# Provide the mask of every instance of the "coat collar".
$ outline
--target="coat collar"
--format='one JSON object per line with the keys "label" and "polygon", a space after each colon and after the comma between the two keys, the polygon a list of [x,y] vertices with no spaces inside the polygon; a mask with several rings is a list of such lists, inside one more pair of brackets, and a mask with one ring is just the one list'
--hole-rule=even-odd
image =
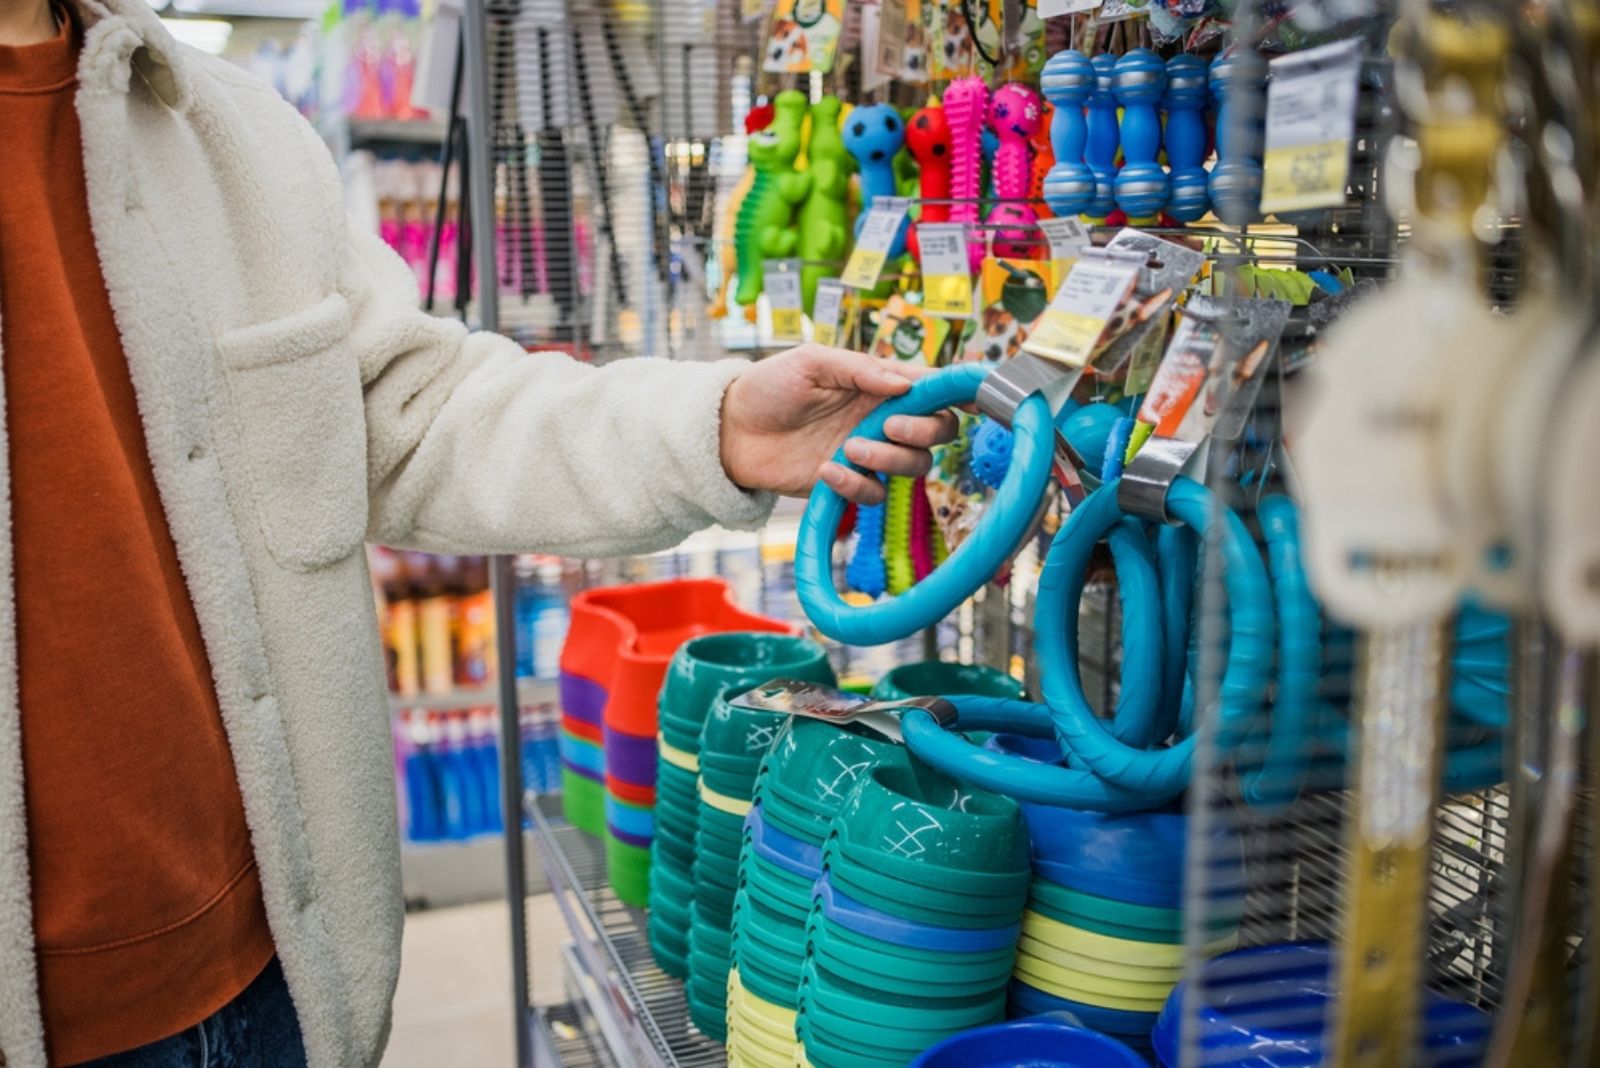
{"label": "coat collar", "polygon": [[80,86],[88,91],[125,92],[134,84],[134,74],[166,105],[183,111],[190,98],[190,67],[192,60],[144,0],[67,0],[86,30],[79,70]]}

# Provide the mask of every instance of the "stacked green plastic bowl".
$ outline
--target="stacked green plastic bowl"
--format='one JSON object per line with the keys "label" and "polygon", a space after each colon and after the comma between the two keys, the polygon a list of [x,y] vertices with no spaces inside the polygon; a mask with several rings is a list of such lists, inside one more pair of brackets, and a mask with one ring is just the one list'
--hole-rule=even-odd
{"label": "stacked green plastic bowl", "polygon": [[1000,795],[972,789],[918,764],[877,768],[861,780],[834,819],[823,852],[823,869],[808,917],[797,1026],[805,1059],[815,1068],[900,1068],[922,1051],[954,1033],[1005,1019],[1008,986],[1032,876],[1027,835],[1018,804]]}
{"label": "stacked green plastic bowl", "polygon": [[887,672],[872,689],[872,697],[882,700],[902,700],[914,697],[950,695],[969,695],[1021,699],[1025,696],[1023,686],[1008,674],[990,666],[933,660],[927,660],[902,665]]}
{"label": "stacked green plastic bowl", "polygon": [[725,1042],[732,918],[739,875],[740,852],[762,761],[787,719],[787,714],[754,711],[735,707],[726,700],[739,692],[733,687],[716,700],[704,724],[699,751],[699,806],[693,874],[687,991],[691,1019],[702,1032]]}
{"label": "stacked green plastic bowl", "polygon": [[806,948],[806,926],[822,864],[823,848],[835,815],[861,779],[875,768],[910,768],[905,748],[870,734],[855,732],[815,720],[795,718],[781,730],[761,769],[745,831],[733,917],[731,998],[728,1009],[729,1062],[756,1068],[793,1068],[798,1051],[794,1024]]}
{"label": "stacked green plastic bowl", "polygon": [[664,971],[681,979],[688,976],[694,890],[693,870],[700,805],[698,793],[700,738],[709,710],[723,693],[736,695],[756,685],[780,677],[833,684],[835,675],[820,644],[802,637],[768,633],[738,632],[707,635],[682,643],[669,665],[660,696],[658,716],[656,803],[651,853],[648,932],[653,955]]}

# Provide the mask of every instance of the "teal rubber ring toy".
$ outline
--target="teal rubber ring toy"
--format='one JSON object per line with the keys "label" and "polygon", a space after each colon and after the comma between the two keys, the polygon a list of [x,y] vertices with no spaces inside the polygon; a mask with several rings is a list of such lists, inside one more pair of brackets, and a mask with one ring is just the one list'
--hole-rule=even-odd
{"label": "teal rubber ring toy", "polygon": [[[898,597],[865,606],[847,605],[833,583],[832,548],[846,502],[821,481],[813,489],[800,525],[795,564],[795,589],[808,618],[825,636],[849,645],[874,646],[901,639],[941,620],[994,576],[1025,539],[1049,484],[1054,460],[1054,429],[1049,405],[1036,393],[1019,404],[1013,420],[1013,458],[1005,477],[975,531],[933,573]],[[897,415],[924,415],[974,401],[987,370],[982,364],[970,363],[948,368],[917,380],[906,394],[883,403],[858,426],[852,436],[882,441],[886,420]],[[836,462],[849,465],[841,450],[835,457]]]}
{"label": "teal rubber ring toy", "polygon": [[1192,531],[1180,526],[1163,525],[1157,533],[1156,542],[1159,577],[1163,652],[1160,713],[1153,730],[1152,745],[1164,740],[1180,729],[1187,687],[1191,628],[1191,613],[1198,558],[1198,543]]}
{"label": "teal rubber ring toy", "polygon": [[[1036,653],[1043,665],[1041,688],[1064,750],[1082,762],[1086,770],[1111,785],[1146,796],[1154,804],[1168,800],[1187,788],[1195,744],[1194,734],[1166,749],[1146,750],[1126,746],[1111,735],[1085,698],[1077,669],[1076,611],[1069,614],[1066,606],[1075,606],[1083,585],[1085,569],[1096,545],[1124,517],[1115,498],[1120,481],[1104,484],[1073,511],[1052,542],[1041,576],[1035,617]],[[1230,613],[1230,646],[1220,689],[1217,741],[1220,751],[1231,752],[1259,712],[1273,658],[1274,621],[1270,590],[1263,562],[1247,529],[1233,512],[1220,506],[1210,492],[1192,480],[1179,477],[1168,492],[1166,511],[1203,537],[1220,518],[1220,542]]]}
{"label": "teal rubber ring toy", "polygon": [[959,780],[1028,802],[1106,812],[1131,812],[1156,807],[1177,796],[1182,786],[1166,796],[1154,796],[1150,791],[1121,787],[1086,769],[1041,764],[1015,755],[980,749],[953,732],[977,731],[1020,734],[1037,738],[1054,738],[1056,734],[1050,707],[1021,701],[956,695],[947,699],[956,707],[957,717],[950,731],[943,728],[928,712],[913,708],[902,713],[901,728],[908,749],[922,761]]}
{"label": "teal rubber ring toy", "polygon": [[1302,565],[1298,513],[1290,498],[1274,494],[1263,499],[1257,511],[1266,540],[1279,632],[1276,694],[1261,767],[1243,771],[1240,793],[1252,806],[1276,810],[1296,800],[1305,781],[1321,667],[1321,616]]}
{"label": "teal rubber ring toy", "polygon": [[1122,743],[1144,747],[1162,742],[1171,730],[1161,731],[1164,669],[1162,654],[1166,635],[1159,641],[1148,641],[1144,628],[1161,614],[1161,586],[1154,554],[1139,522],[1129,519],[1113,528],[1107,539],[1115,569],[1122,606],[1121,630],[1123,650],[1120,691],[1112,723],[1112,733]]}

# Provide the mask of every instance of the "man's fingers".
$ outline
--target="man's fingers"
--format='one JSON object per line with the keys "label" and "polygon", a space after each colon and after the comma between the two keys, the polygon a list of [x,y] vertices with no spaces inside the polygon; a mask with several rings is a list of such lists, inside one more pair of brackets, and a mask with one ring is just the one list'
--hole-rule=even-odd
{"label": "man's fingers", "polygon": [[829,460],[821,466],[819,473],[821,480],[844,499],[862,505],[874,505],[883,503],[886,494],[884,487],[877,478],[865,475]]}
{"label": "man's fingers", "polygon": [[896,443],[921,449],[949,443],[955,439],[959,424],[953,413],[943,412],[930,416],[894,416],[885,423],[885,432],[888,439]]}
{"label": "man's fingers", "polygon": [[809,345],[808,350],[818,384],[833,388],[850,388],[873,396],[888,397],[898,396],[909,389],[913,379],[927,372],[928,368],[914,364],[887,361],[861,353],[824,346]]}
{"label": "man's fingers", "polygon": [[860,438],[851,438],[845,442],[844,453],[851,462],[879,473],[916,478],[927,474],[931,467],[931,456],[926,450]]}

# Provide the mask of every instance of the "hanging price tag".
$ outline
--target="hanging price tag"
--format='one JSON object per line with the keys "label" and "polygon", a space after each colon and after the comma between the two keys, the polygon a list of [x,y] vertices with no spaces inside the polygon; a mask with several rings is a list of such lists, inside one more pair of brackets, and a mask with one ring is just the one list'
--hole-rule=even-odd
{"label": "hanging price tag", "polygon": [[1078,259],[1035,328],[1021,346],[1025,351],[1077,368],[1086,366],[1095,354],[1108,325],[1124,303],[1129,300],[1145,257],[1138,253],[1137,258],[1103,257]]}
{"label": "hanging price tag", "polygon": [[796,342],[804,340],[800,279],[800,261],[796,259],[764,260],[764,288],[771,310],[772,340]]}
{"label": "hanging price tag", "polygon": [[836,347],[840,340],[841,311],[845,290],[843,284],[836,279],[825,279],[818,282],[813,305],[813,340],[819,344]]}
{"label": "hanging price tag", "polygon": [[901,197],[878,197],[875,201],[862,226],[841,278],[846,286],[859,289],[869,289],[876,286],[887,259],[889,250],[904,221],[909,205],[909,199]]}
{"label": "hanging price tag", "polygon": [[890,79],[901,75],[909,39],[909,21],[904,0],[881,0],[878,9],[876,51],[864,51],[865,66],[871,67],[874,78]]}
{"label": "hanging price tag", "polygon": [[1343,204],[1345,197],[1361,60],[1360,41],[1351,40],[1285,56],[1271,61],[1267,103],[1263,185],[1261,205],[1262,212],[1296,211]]}
{"label": "hanging price tag", "polygon": [[1088,229],[1077,215],[1053,217],[1039,221],[1039,227],[1047,236],[1054,275],[1058,279],[1065,275],[1071,262],[1077,259],[1083,249],[1093,245]]}
{"label": "hanging price tag", "polygon": [[923,307],[929,314],[951,318],[969,318],[974,314],[973,285],[969,270],[969,259],[964,223],[931,223],[917,226],[924,283]]}
{"label": "hanging price tag", "polygon": [[740,0],[740,16],[742,22],[753,22],[761,18],[766,9],[766,0]]}

